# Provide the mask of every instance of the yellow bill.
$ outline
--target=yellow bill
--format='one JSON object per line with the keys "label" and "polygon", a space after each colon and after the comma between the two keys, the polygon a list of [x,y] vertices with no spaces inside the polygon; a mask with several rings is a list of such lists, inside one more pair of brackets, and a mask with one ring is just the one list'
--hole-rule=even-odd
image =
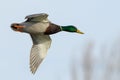
{"label": "yellow bill", "polygon": [[80,34],[85,34],[79,30],[75,31]]}

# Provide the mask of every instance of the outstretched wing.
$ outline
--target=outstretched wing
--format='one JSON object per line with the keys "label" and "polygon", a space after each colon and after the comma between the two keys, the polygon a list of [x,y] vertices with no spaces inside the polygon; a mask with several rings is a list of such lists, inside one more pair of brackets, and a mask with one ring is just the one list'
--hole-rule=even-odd
{"label": "outstretched wing", "polygon": [[42,13],[38,14],[34,14],[26,16],[25,19],[27,19],[27,21],[40,22],[49,22],[47,18],[48,16],[49,15],[45,13]]}
{"label": "outstretched wing", "polygon": [[47,50],[49,49],[51,43],[51,39],[50,39],[49,35],[35,34],[33,35],[32,33],[31,35],[33,42],[33,44],[30,55],[30,68],[33,74],[35,73],[40,64],[43,60],[47,54]]}

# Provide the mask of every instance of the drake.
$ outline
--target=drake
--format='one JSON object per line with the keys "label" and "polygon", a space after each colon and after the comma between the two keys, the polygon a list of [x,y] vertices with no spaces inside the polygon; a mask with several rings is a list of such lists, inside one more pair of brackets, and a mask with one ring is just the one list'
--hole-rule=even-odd
{"label": "drake", "polygon": [[61,31],[65,31],[74,33],[85,34],[79,30],[74,26],[73,25],[63,26],[57,25],[53,23],[48,20],[48,14],[44,13],[39,13],[41,14],[35,14],[26,16],[25,19],[27,19],[27,20],[21,23],[15,23],[11,24],[11,28],[15,31],[23,32],[28,33],[29,33],[32,39],[33,43],[33,44],[30,55],[30,68],[32,73],[35,74],[36,71],[40,64],[43,60],[47,54],[47,51],[50,47],[51,43],[51,39],[49,35],[54,34]]}

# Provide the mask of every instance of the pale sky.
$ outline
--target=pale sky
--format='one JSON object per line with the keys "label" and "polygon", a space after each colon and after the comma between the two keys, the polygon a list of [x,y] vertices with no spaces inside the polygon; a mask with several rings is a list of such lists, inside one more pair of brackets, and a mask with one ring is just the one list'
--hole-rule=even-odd
{"label": "pale sky", "polygon": [[[93,41],[97,44],[105,43],[104,41],[108,42],[119,36],[118,34],[120,29],[120,0],[1,0],[0,3],[1,25],[0,23],[1,29],[0,28],[1,35],[0,33],[1,38],[0,43],[1,44],[0,49],[0,55],[1,53],[0,60],[0,80],[70,80],[70,75],[69,71],[70,67],[70,62],[74,54],[75,55],[82,54],[82,49],[89,40]],[[79,29],[85,33],[84,35],[68,33],[69,32],[62,32],[52,35],[51,36],[52,40],[52,44],[50,50],[49,48],[48,54],[45,60],[43,61],[35,75],[32,75],[29,68],[29,59],[30,51],[32,44],[31,38],[28,34],[15,32],[11,30],[10,25],[11,23],[18,22],[23,22],[25,16],[30,14],[34,14],[35,13],[48,13],[49,15],[49,20],[54,23],[61,25],[74,25]],[[94,55],[98,55],[100,54],[96,54]]]}

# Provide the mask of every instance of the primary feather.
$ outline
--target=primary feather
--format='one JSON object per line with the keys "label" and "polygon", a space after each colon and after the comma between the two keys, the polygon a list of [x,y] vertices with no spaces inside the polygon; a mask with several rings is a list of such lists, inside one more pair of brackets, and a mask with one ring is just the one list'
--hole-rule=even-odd
{"label": "primary feather", "polygon": [[49,36],[49,35],[36,34],[36,35],[31,34],[32,39],[33,41],[33,45],[31,50],[30,59],[30,68],[33,74],[35,73],[38,67],[42,61],[45,57],[47,53],[47,51],[49,48],[51,44],[51,40]]}

